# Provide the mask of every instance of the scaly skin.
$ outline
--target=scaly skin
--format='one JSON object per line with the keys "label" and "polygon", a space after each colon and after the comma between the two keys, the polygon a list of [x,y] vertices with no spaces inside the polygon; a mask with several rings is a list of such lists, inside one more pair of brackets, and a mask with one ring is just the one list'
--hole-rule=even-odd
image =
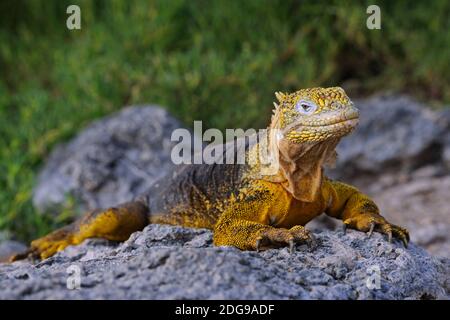
{"label": "scaly skin", "polygon": [[[344,226],[372,234],[373,230],[387,234],[390,242],[393,236],[401,240],[406,247],[409,240],[408,230],[389,223],[381,216],[377,207],[371,199],[352,186],[326,178],[323,174],[323,167],[335,160],[335,148],[340,139],[354,129],[358,121],[358,111],[340,87],[303,89],[291,94],[276,93],[279,103],[275,105],[274,114],[266,135],[261,136],[269,142],[265,145],[260,142],[246,145],[246,164],[185,165],[179,168],[176,173],[155,183],[148,191],[131,202],[110,209],[92,211],[74,223],[32,242],[28,252],[11,259],[15,260],[29,256],[44,259],[70,245],[76,245],[88,238],[99,237],[117,241],[124,241],[134,232],[142,229],[149,223],[161,223],[213,229],[214,235],[214,244],[234,246],[243,250],[257,250],[269,247],[289,246],[292,251],[297,243],[314,244],[314,237],[303,227],[311,220],[323,213],[343,221]],[[257,159],[262,147],[266,149],[271,165],[275,164],[276,171],[267,171],[267,164]],[[223,157],[230,148],[235,142],[224,145]]]}

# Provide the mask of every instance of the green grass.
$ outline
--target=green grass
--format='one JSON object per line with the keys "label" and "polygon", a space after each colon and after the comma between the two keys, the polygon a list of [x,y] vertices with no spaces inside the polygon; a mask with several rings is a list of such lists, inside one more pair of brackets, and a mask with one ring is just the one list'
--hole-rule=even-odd
{"label": "green grass", "polygon": [[[366,1],[234,1],[135,1],[15,0],[0,2],[0,228],[20,239],[27,240],[63,223],[69,215],[65,212],[56,220],[34,210],[30,200],[38,169],[55,144],[67,140],[94,119],[110,113],[128,104],[157,103],[165,106],[189,127],[195,119],[202,119],[207,127],[229,128],[240,127],[263,127],[269,119],[273,92],[277,90],[287,91],[310,86],[344,85],[353,96],[366,95],[381,90],[390,90],[409,93],[430,104],[450,103],[449,65],[450,27],[450,4],[447,0],[411,3],[407,1],[378,2],[382,10],[382,30],[367,30],[366,25]],[[82,31],[68,31],[65,26],[65,8],[72,3],[80,4],[82,12]]]}

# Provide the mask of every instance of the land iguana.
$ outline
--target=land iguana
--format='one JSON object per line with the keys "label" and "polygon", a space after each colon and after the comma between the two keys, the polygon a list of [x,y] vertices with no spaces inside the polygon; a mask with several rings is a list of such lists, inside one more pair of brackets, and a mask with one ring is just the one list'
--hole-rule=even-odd
{"label": "land iguana", "polygon": [[[350,133],[358,124],[359,112],[341,87],[303,89],[292,93],[275,93],[277,100],[271,122],[265,134],[267,142],[264,150],[278,169],[267,175],[264,170],[265,164],[258,160],[252,161],[261,150],[260,142],[245,145],[246,162],[242,164],[215,163],[211,164],[188,164],[179,166],[177,170],[152,185],[148,191],[129,202],[104,210],[95,210],[87,213],[78,220],[39,239],[32,241],[29,250],[24,254],[16,256],[13,260],[28,256],[44,259],[69,246],[79,244],[88,238],[104,238],[115,241],[126,241],[133,232],[141,230],[150,223],[157,223],[213,229],[213,243],[218,246],[234,246],[243,250],[258,250],[266,248],[288,246],[292,252],[297,243],[313,244],[315,238],[304,226],[310,221],[323,213],[343,221],[343,225],[370,234],[375,231],[386,234],[390,242],[393,236],[404,242],[405,248],[410,240],[407,230],[386,221],[373,201],[354,187],[328,178],[323,174],[324,167],[336,159],[335,148],[341,138]],[[231,144],[227,142],[223,149],[224,157]]]}

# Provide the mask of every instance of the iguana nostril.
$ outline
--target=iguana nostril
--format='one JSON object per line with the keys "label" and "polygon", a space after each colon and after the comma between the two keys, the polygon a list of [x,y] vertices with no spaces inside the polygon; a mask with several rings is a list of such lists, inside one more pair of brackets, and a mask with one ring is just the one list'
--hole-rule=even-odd
{"label": "iguana nostril", "polygon": [[344,116],[345,120],[358,119],[359,117],[359,110],[357,108],[353,107],[346,110],[345,109]]}

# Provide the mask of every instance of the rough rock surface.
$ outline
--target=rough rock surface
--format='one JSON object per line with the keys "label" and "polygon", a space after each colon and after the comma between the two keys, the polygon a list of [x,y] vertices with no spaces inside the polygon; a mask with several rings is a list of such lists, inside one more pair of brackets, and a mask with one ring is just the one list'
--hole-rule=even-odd
{"label": "rough rock surface", "polygon": [[[344,235],[342,231],[338,232],[323,231],[316,234],[318,245],[315,250],[309,252],[306,246],[300,244],[294,254],[289,254],[287,248],[269,250],[262,252],[244,252],[232,247],[213,247],[211,231],[159,225],[150,225],[141,232],[134,233],[129,240],[119,245],[102,240],[89,240],[77,247],[71,247],[36,265],[21,261],[10,265],[0,265],[0,299],[224,299],[449,299],[449,288],[450,260],[430,256],[427,252],[413,244],[407,250],[397,243],[390,244],[379,234],[374,234],[370,239],[363,233],[350,230]],[[80,272],[80,289],[68,290],[67,284],[77,284],[73,280],[78,268]],[[377,274],[379,274],[379,288],[377,289]]]}
{"label": "rough rock surface", "polygon": [[80,212],[93,209],[106,207],[130,200],[133,196],[142,192],[172,168],[173,164],[170,158],[172,147],[177,143],[169,141],[173,130],[182,127],[180,123],[168,114],[164,109],[154,106],[135,107],[126,108],[115,114],[95,122],[83,131],[69,143],[58,147],[51,155],[41,173],[33,194],[33,203],[39,210],[49,212],[56,211],[69,200],[69,196],[75,197]]}

